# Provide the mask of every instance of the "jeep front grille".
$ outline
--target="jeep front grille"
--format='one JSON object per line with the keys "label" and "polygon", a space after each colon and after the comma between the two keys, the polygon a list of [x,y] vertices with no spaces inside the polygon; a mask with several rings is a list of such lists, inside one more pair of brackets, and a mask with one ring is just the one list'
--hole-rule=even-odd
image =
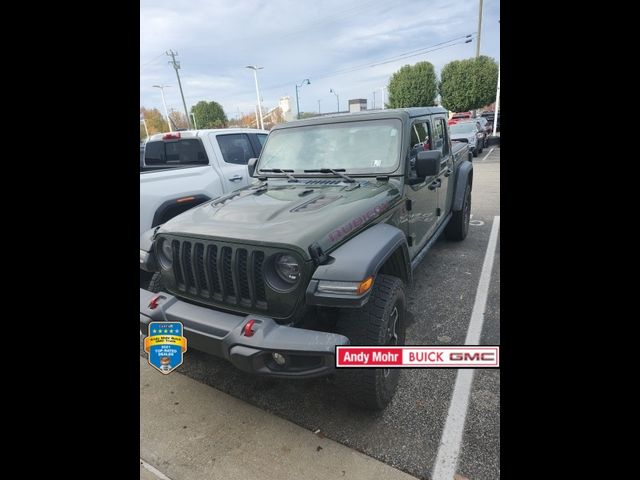
{"label": "jeep front grille", "polygon": [[176,287],[179,291],[208,302],[212,301],[232,305],[239,305],[252,308],[266,309],[267,307],[263,274],[264,252],[256,250],[249,250],[245,248],[218,245],[214,243],[185,240],[173,240],[173,268]]}

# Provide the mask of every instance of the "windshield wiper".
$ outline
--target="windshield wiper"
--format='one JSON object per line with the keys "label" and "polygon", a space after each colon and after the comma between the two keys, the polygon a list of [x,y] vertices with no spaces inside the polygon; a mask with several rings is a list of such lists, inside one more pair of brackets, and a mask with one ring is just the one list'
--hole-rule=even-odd
{"label": "windshield wiper", "polygon": [[299,182],[299,179],[298,179],[289,173],[286,172],[292,172],[295,170],[289,169],[283,169],[275,168],[273,169],[260,169],[260,172],[265,172],[282,173],[286,175],[289,179],[290,182]]}
{"label": "windshield wiper", "polygon": [[346,182],[352,183],[356,182],[354,181],[356,180],[344,174],[339,172],[345,172],[345,169],[332,169],[324,168],[322,169],[316,169],[304,170],[305,173],[330,173],[343,178]]}

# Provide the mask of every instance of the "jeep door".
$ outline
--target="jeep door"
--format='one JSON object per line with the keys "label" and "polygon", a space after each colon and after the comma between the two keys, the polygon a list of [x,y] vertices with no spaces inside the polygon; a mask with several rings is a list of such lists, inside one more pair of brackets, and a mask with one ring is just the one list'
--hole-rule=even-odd
{"label": "jeep door", "polygon": [[412,258],[424,245],[433,232],[436,225],[436,211],[438,207],[438,189],[435,187],[437,176],[422,178],[417,178],[415,163],[417,152],[430,149],[431,131],[431,126],[428,120],[423,120],[414,121],[411,128],[411,144],[408,157],[408,173],[406,179],[406,186],[407,198],[411,203],[411,209],[407,211],[407,218],[410,243],[409,250]]}
{"label": "jeep door", "polygon": [[445,218],[451,207],[452,201],[453,188],[449,181],[453,172],[453,157],[451,153],[450,142],[448,136],[448,130],[446,124],[446,120],[444,116],[432,116],[433,135],[432,148],[440,151],[442,155],[440,168],[440,172],[437,178],[439,180],[437,189],[438,203],[438,220]]}

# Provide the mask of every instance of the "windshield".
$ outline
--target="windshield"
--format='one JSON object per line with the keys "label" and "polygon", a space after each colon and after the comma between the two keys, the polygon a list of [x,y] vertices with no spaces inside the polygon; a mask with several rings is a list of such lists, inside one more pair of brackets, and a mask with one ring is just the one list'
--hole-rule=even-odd
{"label": "windshield", "polygon": [[261,153],[258,170],[279,169],[287,169],[296,172],[314,169],[343,169],[347,172],[356,173],[389,173],[395,170],[399,161],[401,129],[401,121],[396,119],[385,119],[304,126],[272,131]]}
{"label": "windshield", "polygon": [[475,124],[471,123],[458,123],[458,124],[451,125],[450,130],[452,134],[466,133],[470,133],[474,130]]}

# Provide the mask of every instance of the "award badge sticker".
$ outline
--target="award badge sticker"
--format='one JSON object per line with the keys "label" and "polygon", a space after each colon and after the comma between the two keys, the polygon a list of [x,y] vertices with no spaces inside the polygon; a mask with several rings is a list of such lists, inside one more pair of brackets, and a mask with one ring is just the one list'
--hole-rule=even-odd
{"label": "award badge sticker", "polygon": [[181,322],[151,322],[148,327],[148,335],[144,340],[144,349],[148,356],[149,364],[157,369],[164,374],[168,374],[183,363],[183,353],[187,351],[187,340],[183,335],[183,326]]}

